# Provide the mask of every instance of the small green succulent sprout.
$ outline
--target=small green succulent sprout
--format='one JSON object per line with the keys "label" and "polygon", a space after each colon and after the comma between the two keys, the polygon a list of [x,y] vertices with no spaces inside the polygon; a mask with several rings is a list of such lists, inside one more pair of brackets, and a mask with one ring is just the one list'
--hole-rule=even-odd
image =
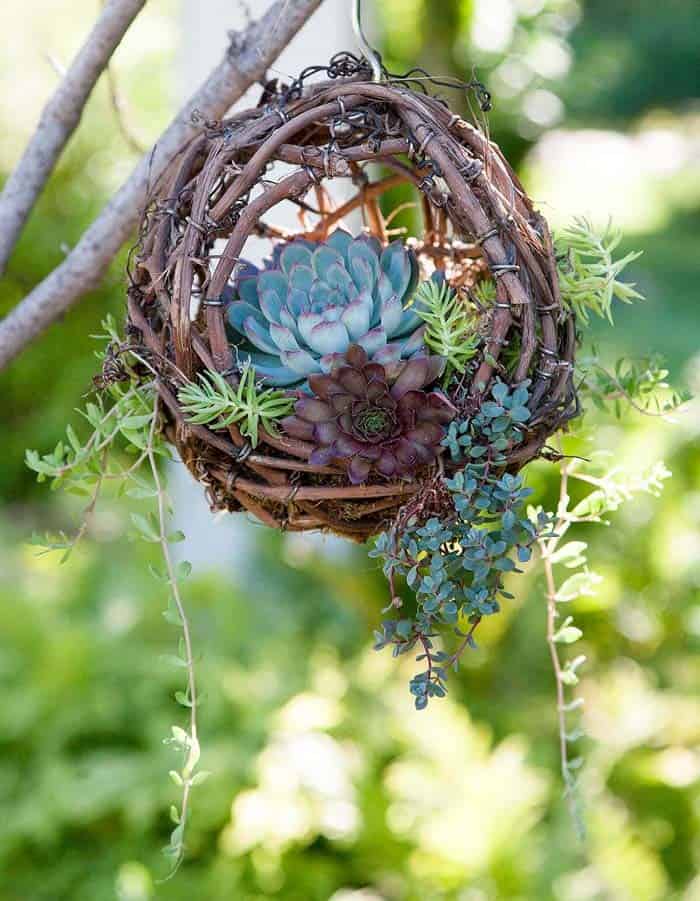
{"label": "small green succulent sprout", "polygon": [[488,278],[480,281],[471,289],[470,294],[479,306],[485,309],[491,307],[496,300],[496,285],[494,279]]}
{"label": "small green succulent sprout", "polygon": [[256,374],[251,364],[244,364],[237,388],[232,387],[221,374],[211,371],[200,374],[200,384],[188,383],[178,390],[178,398],[189,423],[201,425],[206,424],[218,429],[237,424],[242,435],[248,439],[253,447],[257,447],[259,427],[271,434],[276,434],[276,423],[292,411],[295,399],[278,390],[263,388],[256,384]]}
{"label": "small green succulent sprout", "polygon": [[231,291],[233,298],[226,309],[231,338],[240,360],[250,360],[258,377],[275,386],[305,387],[308,375],[330,371],[352,344],[361,346],[370,358],[381,364],[396,362],[425,351],[423,323],[416,308],[405,309],[406,302],[414,292],[418,277],[418,264],[414,253],[397,240],[384,248],[377,239],[369,236],[354,237],[338,228],[325,243],[298,239],[279,246],[261,271],[248,263],[243,266]]}
{"label": "small green succulent sprout", "polygon": [[438,272],[429,280],[422,283],[409,305],[413,305],[417,314],[426,324],[424,340],[430,351],[447,359],[443,383],[447,385],[455,373],[462,374],[476,354],[480,339],[478,332],[476,315],[469,309],[464,300],[444,279],[443,274]]}
{"label": "small green succulent sprout", "polygon": [[614,298],[628,304],[645,298],[635,288],[634,284],[620,281],[618,277],[629,264],[641,256],[641,252],[631,252],[616,261],[612,255],[622,239],[622,234],[609,223],[602,233],[597,232],[586,218],[578,217],[567,227],[558,232],[555,237],[555,250],[562,302],[585,324],[589,324],[591,312],[612,323],[612,304]]}

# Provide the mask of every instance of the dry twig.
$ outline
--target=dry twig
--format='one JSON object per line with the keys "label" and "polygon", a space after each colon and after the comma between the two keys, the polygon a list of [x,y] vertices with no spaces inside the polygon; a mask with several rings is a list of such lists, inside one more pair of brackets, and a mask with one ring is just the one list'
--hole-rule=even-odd
{"label": "dry twig", "polygon": [[277,0],[262,17],[231,38],[235,53],[228,53],[183,107],[149,153],[142,158],[130,176],[105,207],[64,261],[39,284],[0,324],[0,369],[4,368],[35,338],[79,299],[99,283],[107,266],[135,228],[142,213],[149,186],[157,180],[185,143],[194,133],[193,114],[197,112],[206,119],[218,119],[256,82],[263,78],[268,67],[323,0]]}
{"label": "dry twig", "polygon": [[91,32],[53,95],[44,107],[39,123],[17,167],[8,179],[0,196],[0,274],[2,273],[23,228],[37,200],[69,139],[79,124],[84,108],[95,84],[132,23],[145,4],[145,0],[108,0]]}

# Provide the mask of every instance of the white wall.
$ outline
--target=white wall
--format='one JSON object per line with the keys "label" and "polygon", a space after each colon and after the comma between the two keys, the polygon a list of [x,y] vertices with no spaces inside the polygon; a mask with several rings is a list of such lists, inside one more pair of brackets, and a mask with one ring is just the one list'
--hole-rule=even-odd
{"label": "white wall", "polygon": [[[245,9],[249,10],[252,17],[257,18],[271,5],[271,0],[181,0],[182,41],[177,78],[182,96],[191,92],[193,86],[205,77],[214,61],[218,61],[228,44],[227,31],[243,29],[247,21]],[[282,73],[287,76],[293,76],[310,63],[323,63],[339,50],[356,49],[351,27],[351,0],[326,0],[312,18],[281,55],[271,72],[273,76]]]}

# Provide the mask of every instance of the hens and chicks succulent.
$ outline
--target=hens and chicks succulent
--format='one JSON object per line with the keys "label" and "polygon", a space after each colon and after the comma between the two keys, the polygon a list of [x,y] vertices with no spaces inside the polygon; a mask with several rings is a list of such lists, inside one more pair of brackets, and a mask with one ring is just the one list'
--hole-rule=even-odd
{"label": "hens and chicks succulent", "polygon": [[416,256],[399,241],[384,247],[373,237],[354,238],[344,230],[336,230],[324,244],[298,239],[280,246],[263,270],[245,263],[237,279],[237,298],[228,307],[228,319],[241,360],[250,359],[258,375],[272,386],[299,387],[312,373],[329,372],[336,360],[353,344],[359,344],[376,362],[385,363],[406,359],[424,350],[424,323],[414,308],[406,308],[419,280]]}
{"label": "hens and chicks succulent", "polygon": [[437,459],[447,424],[456,416],[456,409],[444,393],[430,389],[444,371],[446,360],[430,353],[425,341],[424,301],[416,291],[419,265],[414,253],[397,240],[384,248],[374,237],[355,238],[340,228],[323,244],[298,239],[279,247],[262,270],[245,263],[239,272],[234,299],[228,304],[227,317],[239,364],[250,363],[263,383],[292,391],[297,395],[294,413],[280,422],[285,433],[315,445],[309,462],[320,465],[343,465],[352,484],[361,484],[373,475],[389,478],[408,477]]}

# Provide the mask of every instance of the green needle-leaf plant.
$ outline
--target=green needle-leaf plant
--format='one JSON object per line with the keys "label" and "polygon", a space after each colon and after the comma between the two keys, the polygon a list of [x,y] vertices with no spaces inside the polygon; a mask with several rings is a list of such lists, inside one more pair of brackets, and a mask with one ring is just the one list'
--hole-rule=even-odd
{"label": "green needle-leaf plant", "polygon": [[276,435],[278,421],[289,414],[294,406],[294,399],[279,390],[258,386],[255,370],[248,362],[242,368],[237,387],[232,387],[220,373],[209,371],[199,375],[200,383],[188,382],[178,392],[178,398],[188,421],[194,424],[207,424],[221,430],[232,424],[238,425],[242,435],[249,439],[252,447],[257,447],[259,428]]}
{"label": "green needle-leaf plant", "polygon": [[462,297],[443,279],[432,279],[421,283],[409,306],[415,308],[415,312],[427,324],[423,340],[429,349],[447,360],[442,384],[447,385],[455,374],[462,375],[470,362],[476,355],[480,340],[478,332],[478,318]]}
{"label": "green needle-leaf plant", "polygon": [[601,232],[597,231],[586,217],[578,217],[556,235],[555,244],[559,282],[562,300],[577,316],[582,323],[588,325],[592,313],[613,323],[612,306],[615,298],[627,304],[644,299],[633,284],[620,281],[619,277],[628,265],[641,256],[641,252],[631,252],[616,260],[613,255],[622,238],[622,233],[610,224]]}

